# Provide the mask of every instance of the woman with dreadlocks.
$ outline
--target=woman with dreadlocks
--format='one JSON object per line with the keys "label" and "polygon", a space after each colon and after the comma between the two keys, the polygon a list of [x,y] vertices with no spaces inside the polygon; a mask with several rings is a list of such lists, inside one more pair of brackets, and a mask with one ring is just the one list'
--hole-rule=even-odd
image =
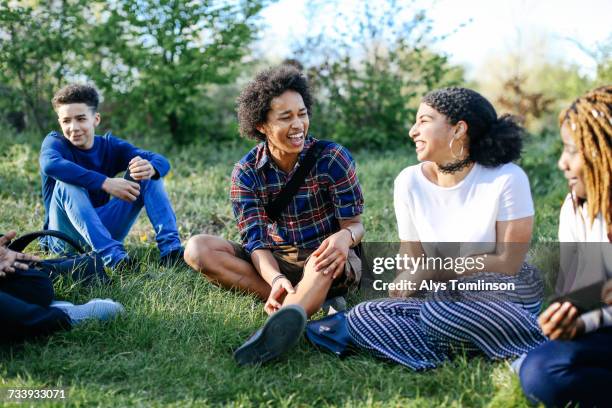
{"label": "woman with dreadlocks", "polygon": [[[598,242],[607,244],[582,244],[578,248],[590,249],[588,257],[578,255],[578,273],[573,280],[578,280],[583,275],[599,274],[598,279],[607,281],[603,288],[601,301],[608,306],[580,315],[576,307],[569,302],[554,302],[540,315],[539,322],[543,332],[550,340],[527,354],[519,369],[521,384],[527,396],[548,406],[563,406],[578,404],[582,407],[599,406],[610,406],[612,399],[609,388],[612,383],[612,306],[612,246],[608,244],[612,239],[612,86],[605,86],[591,91],[579,98],[567,109],[560,114],[561,136],[564,148],[558,163],[568,182],[570,191],[561,209],[559,229],[559,242],[589,243]],[[593,265],[593,261],[598,262],[598,267],[581,267],[585,264]],[[567,246],[562,244],[562,255]]]}
{"label": "woman with dreadlocks", "polygon": [[[400,273],[389,288],[393,298],[361,303],[351,310],[347,317],[348,329],[352,342],[378,356],[417,370],[434,368],[451,357],[454,350],[465,350],[470,354],[483,354],[492,359],[513,357],[529,351],[545,341],[537,323],[543,287],[538,271],[524,262],[532,232],[534,210],[527,176],[513,161],[520,158],[523,130],[510,115],[498,116],[490,101],[471,89],[453,87],[434,91],[424,96],[417,112],[416,121],[409,134],[415,143],[417,158],[421,163],[405,168],[395,180],[394,202],[402,253],[422,262],[418,268],[400,266]],[[455,266],[446,267],[448,256],[455,261]],[[435,264],[438,258],[445,259],[445,265]],[[488,283],[507,290],[495,290]],[[470,290],[455,289],[469,286]]]}

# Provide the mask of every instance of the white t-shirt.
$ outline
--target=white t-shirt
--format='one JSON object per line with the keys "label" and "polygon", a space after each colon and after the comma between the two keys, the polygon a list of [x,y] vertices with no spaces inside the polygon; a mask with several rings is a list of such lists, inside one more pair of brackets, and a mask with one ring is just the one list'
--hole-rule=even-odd
{"label": "white t-shirt", "polygon": [[586,203],[580,207],[575,212],[574,209],[571,194],[568,194],[562,206],[559,221],[559,242],[609,242],[607,234],[607,227],[601,213],[598,214],[592,224],[588,220],[588,208]]}
{"label": "white t-shirt", "polygon": [[[561,247],[561,267],[563,275],[561,275],[557,285],[558,290],[565,292],[581,288],[602,280],[612,279],[612,248],[607,233],[607,226],[600,212],[591,224],[588,217],[588,208],[586,203],[574,211],[574,207],[571,195],[568,194],[561,209],[559,223],[559,239]],[[599,326],[600,318],[599,313],[603,313],[604,326],[612,326],[612,306],[608,306],[600,311],[593,311],[580,316],[584,323],[586,332],[595,331]],[[567,243],[593,243],[586,245],[572,245]]]}
{"label": "white t-shirt", "polygon": [[532,216],[534,211],[528,178],[519,166],[509,163],[494,168],[490,168],[475,164],[466,177],[456,185],[451,187],[440,187],[426,178],[423,172],[423,162],[406,168],[396,177],[394,191],[394,203],[400,239],[406,241],[437,242],[467,242],[496,243],[496,222],[513,220]]}

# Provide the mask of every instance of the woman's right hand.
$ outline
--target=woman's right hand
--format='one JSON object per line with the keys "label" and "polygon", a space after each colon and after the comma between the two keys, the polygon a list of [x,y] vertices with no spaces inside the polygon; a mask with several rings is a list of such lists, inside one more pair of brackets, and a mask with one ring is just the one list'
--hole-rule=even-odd
{"label": "woman's right hand", "polygon": [[[414,274],[408,271],[404,271],[397,275],[393,282],[397,286],[408,286],[408,282],[414,282],[415,280]],[[397,289],[389,290],[389,296],[393,298],[407,298],[411,296],[411,295],[417,291],[411,290],[407,288],[402,289]]]}
{"label": "woman's right hand", "polygon": [[569,302],[560,303],[556,302],[548,307],[540,316],[538,321],[543,333],[551,340],[567,340],[572,339],[584,332],[584,322],[579,318],[578,309]]}
{"label": "woman's right hand", "polygon": [[264,310],[270,315],[277,311],[281,308],[283,299],[287,293],[295,293],[295,290],[292,285],[290,281],[286,277],[282,277],[275,280],[272,286],[270,294],[264,306]]}
{"label": "woman's right hand", "polygon": [[610,305],[612,305],[612,279],[609,279],[604,285],[602,291],[602,300],[605,304]]}

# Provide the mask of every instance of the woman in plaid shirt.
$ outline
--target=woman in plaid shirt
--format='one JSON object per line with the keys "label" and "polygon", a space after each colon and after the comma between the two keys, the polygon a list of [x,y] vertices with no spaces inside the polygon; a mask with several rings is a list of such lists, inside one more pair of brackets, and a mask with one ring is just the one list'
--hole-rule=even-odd
{"label": "woman in plaid shirt", "polygon": [[327,143],[298,191],[275,222],[267,216],[265,206],[276,198],[301,164],[307,151],[317,142],[308,133],[312,100],[305,77],[294,67],[285,65],[259,73],[246,87],[238,100],[238,115],[241,135],[261,141],[234,166],[230,196],[242,242],[238,244],[219,237],[201,234],[191,238],[186,247],[185,260],[196,270],[201,272],[214,283],[226,288],[255,294],[265,302],[264,309],[270,316],[264,327],[235,352],[235,357],[239,364],[263,363],[284,353],[298,341],[304,329],[307,317],[318,311],[327,298],[343,294],[358,284],[361,274],[361,263],[353,249],[362,239],[364,231],[360,216],[363,210],[363,198],[352,157],[345,148],[335,143]]}

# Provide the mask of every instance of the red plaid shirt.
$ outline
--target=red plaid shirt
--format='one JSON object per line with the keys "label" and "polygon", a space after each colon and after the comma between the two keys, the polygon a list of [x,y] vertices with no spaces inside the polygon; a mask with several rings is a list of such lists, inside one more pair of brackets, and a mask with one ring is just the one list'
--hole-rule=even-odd
{"label": "red plaid shirt", "polygon": [[257,249],[264,248],[270,249],[283,245],[290,245],[302,248],[316,248],[330,235],[339,230],[339,219],[348,219],[363,213],[363,195],[355,170],[355,164],[348,150],[334,142],[324,149],[301,187],[282,213],[279,222],[270,221],[263,206],[275,198],[294,173],[303,160],[307,150],[317,140],[310,137],[305,140],[304,148],[300,154],[295,168],[288,174],[279,169],[270,156],[265,142],[259,144],[255,147],[235,165],[232,175],[232,181],[230,194],[233,210],[244,247],[250,253]]}

